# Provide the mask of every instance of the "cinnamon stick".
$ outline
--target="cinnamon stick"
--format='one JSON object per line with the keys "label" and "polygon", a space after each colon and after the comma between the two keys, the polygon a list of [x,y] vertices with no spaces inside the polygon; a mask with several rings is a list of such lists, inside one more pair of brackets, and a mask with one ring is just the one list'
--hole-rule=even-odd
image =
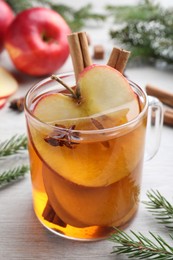
{"label": "cinnamon stick", "polygon": [[78,76],[82,71],[83,69],[92,64],[91,58],[89,53],[88,44],[88,40],[85,32],[81,32],[77,33],[73,33],[69,35],[68,34],[68,39],[70,51],[71,56],[74,70],[76,80],[77,82]]}
{"label": "cinnamon stick", "polygon": [[[93,118],[91,118],[91,121],[96,128],[99,129],[104,129],[104,126],[97,120]],[[103,141],[105,142],[101,142],[104,147],[109,148],[110,146],[109,141]]]}
{"label": "cinnamon stick", "polygon": [[170,110],[166,109],[164,113],[164,124],[171,126],[173,126],[173,109],[168,109]]}
{"label": "cinnamon stick", "polygon": [[118,48],[114,47],[112,51],[109,59],[107,65],[108,65],[114,68],[120,72],[123,73],[129,58],[130,54],[130,52],[123,49]]}
{"label": "cinnamon stick", "polygon": [[[164,125],[173,126],[173,109],[166,109],[164,110],[164,114],[163,121]],[[155,113],[152,113],[152,124],[155,124]]]}
{"label": "cinnamon stick", "polygon": [[149,95],[157,97],[159,100],[165,104],[170,106],[173,107],[173,93],[166,91],[150,85],[148,84],[146,87],[146,93]]}
{"label": "cinnamon stick", "polygon": [[67,224],[62,221],[56,214],[54,210],[48,200],[47,203],[42,214],[43,218],[49,222],[50,222],[57,225],[64,227],[66,227]]}
{"label": "cinnamon stick", "polygon": [[[81,32],[77,33],[73,33],[69,35],[68,34],[68,39],[70,51],[71,56],[74,70],[76,81],[78,80],[78,76],[83,70],[83,69],[92,64],[91,58],[89,54],[88,44],[88,40],[87,36],[85,32]],[[57,224],[63,227],[66,227],[66,223],[63,222],[56,214],[49,201],[48,201],[42,214],[43,218],[48,221],[52,223]],[[52,77],[55,78],[55,76]]]}

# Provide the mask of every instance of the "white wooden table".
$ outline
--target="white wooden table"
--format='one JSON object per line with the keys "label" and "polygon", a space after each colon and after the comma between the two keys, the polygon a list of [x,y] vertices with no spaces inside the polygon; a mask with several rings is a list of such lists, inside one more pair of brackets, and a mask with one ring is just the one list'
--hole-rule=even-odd
{"label": "white wooden table", "polygon": [[[0,260],[34,260],[38,258],[42,260],[67,259],[75,260],[76,259],[84,260],[89,259],[104,259],[106,260],[113,259],[123,260],[128,259],[124,256],[116,256],[111,254],[113,243],[109,241],[102,241],[90,243],[84,242],[79,242],[63,239],[47,231],[39,222],[35,216],[32,206],[32,199],[30,177],[28,174],[25,178],[11,185],[0,189]],[[173,203],[173,128],[164,125],[163,129],[160,149],[155,158],[148,162],[144,165],[141,195],[141,200],[146,199],[146,191],[152,189],[157,189]],[[149,83],[173,92],[173,76],[171,71],[150,67],[139,67],[137,68],[128,68],[126,72],[129,78],[144,88],[148,82]],[[10,138],[13,134],[26,133],[24,113],[18,114],[10,110],[7,105],[3,110],[0,110],[0,141]],[[146,234],[150,230],[156,233],[164,236],[167,232],[163,227],[158,225],[151,214],[149,214],[141,202],[138,213],[131,225],[126,231],[132,229],[136,231],[140,231]],[[40,78],[33,78],[23,75],[16,71],[10,61],[6,52],[3,52],[0,57],[0,65],[2,65],[14,73],[20,84],[19,90],[15,96],[18,97],[23,96],[32,85],[40,80]],[[109,46],[107,49],[108,36],[106,29],[102,28],[105,33],[99,33],[98,30],[88,29],[93,45],[102,41],[108,53],[110,50]],[[0,171],[6,168],[12,167],[15,165],[29,162],[26,154],[15,157],[11,157],[4,161],[0,161]],[[69,59],[59,72],[68,71],[72,69],[71,61]],[[112,44],[109,39],[110,45]]]}

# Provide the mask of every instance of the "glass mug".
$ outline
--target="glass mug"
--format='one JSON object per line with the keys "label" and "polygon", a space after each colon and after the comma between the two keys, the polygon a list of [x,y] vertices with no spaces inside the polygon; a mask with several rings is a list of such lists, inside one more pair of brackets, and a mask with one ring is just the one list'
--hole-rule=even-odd
{"label": "glass mug", "polygon": [[[158,149],[159,145],[163,116],[162,105],[156,98],[148,97],[142,89],[134,83],[129,81],[138,98],[140,109],[139,115],[131,121],[121,125],[103,129],[87,130],[78,130],[59,127],[42,122],[36,118],[33,114],[34,109],[38,101],[45,95],[56,92],[64,92],[64,88],[58,83],[48,78],[33,86],[26,95],[25,104],[25,111],[28,133],[28,145],[30,160],[34,210],[41,223],[48,229],[54,233],[69,239],[89,241],[102,239],[110,236],[115,231],[114,227],[122,227],[128,224],[133,218],[138,209],[143,165],[146,135],[146,127],[149,135],[154,133],[155,144],[152,145],[152,149],[147,155],[147,159],[152,158]],[[68,136],[73,139],[74,145],[73,149],[69,149],[68,145],[53,146],[44,140],[53,133],[56,135],[62,134]],[[73,73],[58,75],[61,79],[71,86],[75,86],[75,81]]]}

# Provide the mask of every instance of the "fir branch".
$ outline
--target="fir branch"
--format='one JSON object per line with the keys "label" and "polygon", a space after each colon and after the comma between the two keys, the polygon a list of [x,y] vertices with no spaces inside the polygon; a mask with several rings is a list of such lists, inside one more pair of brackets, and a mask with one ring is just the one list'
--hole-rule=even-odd
{"label": "fir branch", "polygon": [[[113,234],[110,240],[115,243],[120,244],[113,247],[113,252],[111,253],[115,253],[119,255],[122,254],[126,254],[129,258],[142,259],[152,259],[152,260],[156,259],[169,260],[173,259],[173,247],[168,244],[162,237],[155,235],[151,232],[149,232],[151,236],[151,239],[147,237],[140,233],[136,233],[133,231],[131,231],[131,235],[129,235],[123,231],[116,229],[117,233]],[[169,237],[173,240],[172,236]]]}
{"label": "fir branch", "polygon": [[172,9],[165,9],[156,3],[155,5],[152,1],[146,0],[141,3],[135,6],[125,6],[121,7],[117,6],[108,6],[107,8],[109,15],[114,17],[114,24],[118,25],[116,29],[111,29],[110,34],[111,38],[119,41],[122,46],[123,44],[125,48],[130,48],[132,53],[131,58],[142,58],[149,62],[153,62],[162,61],[168,64],[173,64],[173,38],[172,34],[173,22]]}
{"label": "fir branch", "polygon": [[0,158],[3,157],[18,153],[19,152],[20,152],[27,149],[27,137],[24,135],[14,135],[9,139],[5,141],[0,143]]}
{"label": "fir branch", "polygon": [[159,18],[160,16],[161,7],[157,4],[153,4],[153,1],[148,0],[142,1],[137,5],[127,5],[119,6],[107,5],[106,8],[107,12],[114,17],[114,20],[117,24],[117,21],[121,22],[123,21],[130,22],[135,20],[136,21],[150,21],[154,19]]}
{"label": "fir branch", "polygon": [[13,10],[17,13],[28,8],[39,6],[48,7],[59,13],[66,21],[69,25],[73,32],[79,30],[85,26],[88,22],[88,20],[91,20],[95,22],[103,21],[107,18],[106,17],[105,15],[93,12],[91,4],[88,4],[76,10],[76,9],[68,5],[62,4],[57,4],[56,1],[48,0],[24,0],[26,1],[20,0],[6,0]]}
{"label": "fir branch", "polygon": [[89,20],[91,20],[95,22],[104,21],[106,18],[106,16],[102,14],[100,14],[93,12],[91,4],[88,4],[82,7],[77,10],[69,6],[65,5],[63,5],[51,4],[50,7],[54,10],[61,14],[69,25],[73,31],[77,31],[86,26]]}
{"label": "fir branch", "polygon": [[169,229],[173,231],[173,205],[170,204],[165,197],[161,195],[159,191],[155,191],[151,190],[151,192],[149,191],[147,192],[147,196],[149,200],[150,201],[146,201],[142,202],[148,207],[146,207],[155,217],[158,221],[159,223],[163,224]]}
{"label": "fir branch", "polygon": [[30,0],[32,1],[26,1],[20,0],[14,1],[16,0],[6,0],[7,4],[12,8],[15,13],[18,13],[24,10],[32,7],[34,1]]}
{"label": "fir branch", "polygon": [[29,169],[29,166],[25,165],[24,165],[17,167],[13,169],[8,170],[1,173],[0,174],[0,186],[7,184],[22,177],[27,173],[28,173]]}

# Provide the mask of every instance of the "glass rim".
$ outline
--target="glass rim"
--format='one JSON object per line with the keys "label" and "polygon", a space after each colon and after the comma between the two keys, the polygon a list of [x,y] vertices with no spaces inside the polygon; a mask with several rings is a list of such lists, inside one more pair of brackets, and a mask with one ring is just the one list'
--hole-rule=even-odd
{"label": "glass rim", "polygon": [[[142,110],[135,118],[124,124],[108,128],[91,130],[81,130],[83,129],[77,130],[74,129],[69,131],[73,132],[87,135],[94,134],[101,134],[110,133],[115,131],[119,131],[123,129],[127,128],[134,124],[135,124],[140,121],[140,120],[144,115],[148,107],[148,100],[146,92],[137,84],[131,80],[130,80],[127,78],[126,78],[131,86],[137,88],[143,95],[145,100],[145,104]],[[30,94],[41,85],[53,81],[50,76],[46,78],[33,85],[28,91],[25,96],[24,107],[25,113],[29,115],[32,119],[33,120],[38,123],[44,127],[52,129],[52,131],[59,129],[64,131],[69,129],[67,128],[63,128],[58,126],[54,126],[40,120],[32,114],[28,107],[27,102]],[[64,77],[73,76],[74,74],[74,72],[67,72],[65,73],[57,74],[58,77]],[[80,119],[84,118],[88,118],[86,117],[81,117]],[[63,119],[66,120],[68,119]]]}

